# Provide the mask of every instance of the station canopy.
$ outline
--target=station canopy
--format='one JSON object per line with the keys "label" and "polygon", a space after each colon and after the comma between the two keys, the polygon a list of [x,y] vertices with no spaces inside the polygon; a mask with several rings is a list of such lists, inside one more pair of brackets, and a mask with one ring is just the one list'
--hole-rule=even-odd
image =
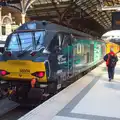
{"label": "station canopy", "polygon": [[8,0],[8,3],[20,9],[22,11],[20,12],[25,12],[28,17],[32,20],[45,20],[52,21],[56,22],[60,24],[64,24],[65,25],[91,34],[100,36],[109,30],[111,30],[111,23],[112,19],[111,15],[112,11],[102,11],[100,8],[103,6],[113,6],[117,4],[118,6],[120,3],[120,1],[118,0]]}
{"label": "station canopy", "polygon": [[110,31],[109,31],[103,34],[101,38],[105,41],[108,42],[110,41],[120,45],[120,30],[112,30]]}

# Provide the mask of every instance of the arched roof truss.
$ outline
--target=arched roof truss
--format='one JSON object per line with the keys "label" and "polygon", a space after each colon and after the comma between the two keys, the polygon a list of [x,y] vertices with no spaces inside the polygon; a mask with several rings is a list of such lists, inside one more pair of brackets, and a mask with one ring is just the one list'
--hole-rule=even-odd
{"label": "arched roof truss", "polygon": [[[88,31],[93,33],[93,31],[101,34],[101,33],[111,29],[111,11],[101,11],[99,8],[102,6],[110,6],[119,5],[120,3],[120,1],[118,0],[16,0],[19,1],[21,2],[15,4],[11,4],[11,6],[13,6],[17,8],[23,13],[27,13],[27,17],[28,15],[33,21],[33,19],[40,20],[46,20],[55,21],[61,24],[64,24],[77,27],[77,29],[80,29],[84,31]],[[93,24],[91,25],[90,23],[94,23],[96,27],[95,29],[93,26]]]}

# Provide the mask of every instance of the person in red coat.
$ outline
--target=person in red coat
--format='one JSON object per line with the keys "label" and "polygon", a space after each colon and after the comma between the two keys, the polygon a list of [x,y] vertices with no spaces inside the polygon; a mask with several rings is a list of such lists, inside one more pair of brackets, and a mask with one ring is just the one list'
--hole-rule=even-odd
{"label": "person in red coat", "polygon": [[116,64],[118,60],[118,58],[116,54],[114,53],[112,48],[111,48],[109,53],[104,56],[104,61],[106,61],[106,65],[108,70],[108,74],[109,80],[110,82],[113,78],[114,80],[114,72]]}

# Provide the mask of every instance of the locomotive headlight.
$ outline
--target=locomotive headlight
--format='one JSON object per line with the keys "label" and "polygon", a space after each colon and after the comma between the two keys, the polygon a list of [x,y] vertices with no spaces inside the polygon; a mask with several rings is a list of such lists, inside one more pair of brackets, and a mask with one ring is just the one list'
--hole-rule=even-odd
{"label": "locomotive headlight", "polygon": [[11,57],[12,55],[13,54],[9,51],[7,51],[5,52],[7,56]]}
{"label": "locomotive headlight", "polygon": [[36,54],[35,50],[34,52],[31,52],[30,54],[31,56],[35,56]]}

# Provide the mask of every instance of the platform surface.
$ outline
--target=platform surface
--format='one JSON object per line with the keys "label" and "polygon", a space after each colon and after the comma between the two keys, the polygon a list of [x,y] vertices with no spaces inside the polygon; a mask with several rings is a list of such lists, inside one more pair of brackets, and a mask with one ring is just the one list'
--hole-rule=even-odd
{"label": "platform surface", "polygon": [[120,120],[120,57],[115,70],[115,77],[113,81],[109,82],[108,79],[108,75],[106,69],[105,63],[102,64],[77,81],[66,88],[62,91],[51,98],[25,115],[18,120]]}

